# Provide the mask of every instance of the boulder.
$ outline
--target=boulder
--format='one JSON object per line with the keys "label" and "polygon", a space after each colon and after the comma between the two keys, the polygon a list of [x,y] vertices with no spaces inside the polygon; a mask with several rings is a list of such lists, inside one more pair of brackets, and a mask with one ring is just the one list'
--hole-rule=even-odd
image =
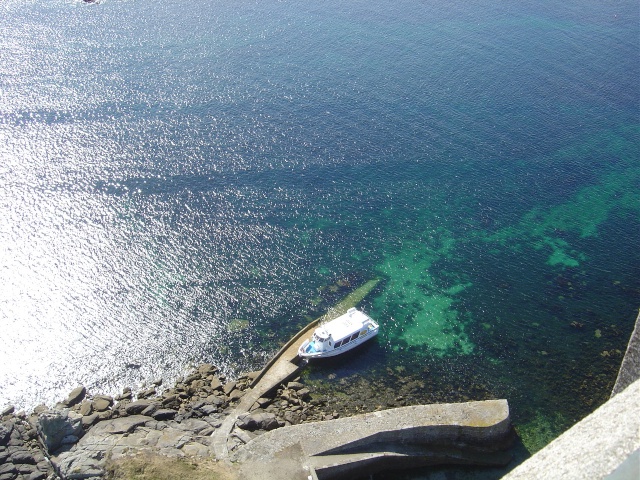
{"label": "boulder", "polygon": [[32,473],[38,470],[35,466],[36,465],[28,464],[15,464],[17,468],[18,472],[24,476],[28,476]]}
{"label": "boulder", "polygon": [[232,381],[226,383],[223,388],[224,393],[228,396],[236,387],[236,382]]}
{"label": "boulder", "polygon": [[15,409],[16,408],[12,405],[8,405],[1,410],[0,411],[0,417],[2,417],[14,413]]}
{"label": "boulder", "polygon": [[204,363],[206,364],[203,364],[198,367],[198,371],[201,375],[205,376],[214,374],[218,371],[217,367],[216,367],[211,364],[210,364]]}
{"label": "boulder", "polygon": [[214,395],[209,395],[203,400],[208,404],[210,404],[219,407],[225,404],[224,399],[218,396]]}
{"label": "boulder", "polygon": [[82,419],[82,425],[85,429],[90,427],[96,424],[100,419],[98,411],[93,413],[87,416],[83,416]]}
{"label": "boulder", "polygon": [[115,400],[118,401],[127,400],[131,400],[132,398],[132,392],[130,387],[125,387],[122,394],[115,397]]}
{"label": "boulder", "polygon": [[13,428],[13,424],[10,422],[4,422],[0,424],[0,445],[6,445],[6,443],[10,438]]}
{"label": "boulder", "polygon": [[27,450],[23,448],[14,450],[10,457],[10,461],[15,464],[28,464],[35,465],[36,462],[31,453]]}
{"label": "boulder", "polygon": [[47,474],[45,472],[39,471],[34,471],[34,472],[30,474],[27,478],[27,480],[44,480],[47,478]]}
{"label": "boulder", "polygon": [[199,408],[199,409],[205,416],[211,415],[218,412],[219,408],[214,405],[206,404]]}
{"label": "boulder", "polygon": [[185,378],[183,383],[188,385],[197,380],[199,380],[201,379],[201,375],[198,373],[194,373],[189,375]]}
{"label": "boulder", "polygon": [[41,414],[38,418],[38,425],[37,430],[42,443],[49,453],[56,452],[63,444],[72,443],[78,440],[82,433],[82,425],[81,416],[65,410],[53,410]]}
{"label": "boulder", "polygon": [[297,391],[298,398],[306,400],[310,397],[310,390],[307,388],[303,388]]}
{"label": "boulder", "polygon": [[211,380],[210,387],[213,391],[222,389],[222,384],[219,378],[216,376]]}
{"label": "boulder", "polygon": [[112,397],[104,395],[96,395],[93,399],[93,409],[98,412],[105,411],[112,406],[114,401]]}
{"label": "boulder", "polygon": [[241,429],[250,431],[259,430],[272,430],[282,426],[273,413],[263,412],[254,412],[252,413],[239,416],[236,422],[236,426]]}
{"label": "boulder", "polygon": [[0,475],[3,474],[17,474],[17,470],[16,466],[11,463],[6,463],[2,465],[0,465]]}
{"label": "boulder", "polygon": [[61,403],[68,408],[77,404],[85,398],[86,392],[86,388],[83,386],[79,386],[72,390],[69,394],[66,400]]}
{"label": "boulder", "polygon": [[93,407],[92,402],[84,400],[82,402],[80,406],[79,413],[84,416],[90,415],[93,411]]}
{"label": "boulder", "polygon": [[147,389],[140,392],[137,394],[138,399],[145,399],[153,396],[157,393],[154,387]]}
{"label": "boulder", "polygon": [[91,438],[94,438],[101,435],[103,436],[120,434],[133,432],[139,425],[144,425],[150,418],[138,415],[133,416],[119,418],[101,422],[90,430]]}
{"label": "boulder", "polygon": [[180,406],[180,401],[178,396],[174,394],[163,397],[161,402],[164,407],[172,407],[176,408]]}
{"label": "boulder", "polygon": [[127,414],[131,415],[135,415],[139,414],[151,405],[151,402],[147,400],[137,400],[137,401],[127,404],[125,408]]}
{"label": "boulder", "polygon": [[113,413],[111,410],[107,410],[102,412],[97,412],[99,419],[99,421],[102,421],[111,419],[113,417]]}
{"label": "boulder", "polygon": [[158,409],[151,415],[154,419],[159,421],[162,420],[171,420],[175,418],[177,412],[175,410],[167,409]]}
{"label": "boulder", "polygon": [[293,382],[288,382],[287,387],[287,389],[298,391],[304,388],[304,385],[298,382],[292,381]]}
{"label": "boulder", "polygon": [[240,390],[238,390],[236,389],[231,392],[229,396],[230,401],[235,401],[239,399],[243,396],[245,392]]}
{"label": "boulder", "polygon": [[157,404],[153,403],[151,403],[151,404],[140,412],[141,415],[148,416],[152,416],[158,409],[159,408]]}

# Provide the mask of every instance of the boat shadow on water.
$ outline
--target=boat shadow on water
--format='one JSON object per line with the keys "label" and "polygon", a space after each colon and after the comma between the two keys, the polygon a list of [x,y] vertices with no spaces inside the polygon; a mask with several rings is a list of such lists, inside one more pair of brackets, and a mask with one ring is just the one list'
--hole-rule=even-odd
{"label": "boat shadow on water", "polygon": [[331,357],[303,360],[306,364],[307,374],[318,379],[325,377],[331,378],[332,374],[341,377],[357,374],[366,376],[372,365],[379,364],[380,360],[384,355],[384,351],[380,347],[378,343],[378,339],[374,338],[369,341],[365,342],[342,354]]}

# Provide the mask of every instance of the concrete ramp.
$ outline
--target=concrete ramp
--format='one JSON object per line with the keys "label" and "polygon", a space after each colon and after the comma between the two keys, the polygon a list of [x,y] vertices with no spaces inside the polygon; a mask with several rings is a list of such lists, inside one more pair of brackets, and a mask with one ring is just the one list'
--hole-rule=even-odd
{"label": "concrete ramp", "polygon": [[[323,422],[289,426],[265,433],[238,449],[233,458],[241,467],[243,478],[252,479],[338,479],[371,474],[382,470],[440,464],[505,465],[511,458],[504,454],[497,454],[510,446],[514,437],[511,427],[507,400],[494,400],[453,404],[442,404],[405,407]],[[294,469],[289,472],[278,459],[286,455]],[[276,476],[269,476],[272,466]]]}

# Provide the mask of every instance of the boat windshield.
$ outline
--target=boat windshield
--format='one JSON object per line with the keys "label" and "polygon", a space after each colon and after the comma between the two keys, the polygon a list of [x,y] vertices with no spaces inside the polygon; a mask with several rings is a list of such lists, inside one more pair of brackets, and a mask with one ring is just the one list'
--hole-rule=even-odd
{"label": "boat windshield", "polygon": [[328,340],[328,334],[327,336],[326,332],[320,332],[316,331],[313,335],[313,339],[320,342],[324,342]]}

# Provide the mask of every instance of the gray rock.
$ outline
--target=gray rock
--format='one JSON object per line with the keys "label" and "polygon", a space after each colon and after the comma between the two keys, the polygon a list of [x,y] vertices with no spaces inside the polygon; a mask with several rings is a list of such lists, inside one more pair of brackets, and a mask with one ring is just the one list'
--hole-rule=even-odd
{"label": "gray rock", "polygon": [[0,417],[2,417],[14,413],[15,409],[16,408],[12,405],[8,405],[1,410],[0,411]]}
{"label": "gray rock", "polygon": [[144,427],[145,427],[152,430],[162,430],[167,427],[166,422],[162,421],[158,421],[153,419],[151,419],[146,422],[145,421]]}
{"label": "gray rock", "polygon": [[146,423],[150,418],[138,415],[133,416],[118,418],[98,423],[97,425],[90,430],[93,438],[98,435],[111,434],[131,433],[137,427]]}
{"label": "gray rock", "polygon": [[10,457],[10,462],[16,464],[31,464],[35,465],[36,462],[32,455],[28,450],[24,449],[20,449],[13,452]]}
{"label": "gray rock", "polygon": [[157,394],[155,388],[149,388],[138,393],[138,396],[137,394],[138,399],[145,399],[153,396]]}
{"label": "gray rock", "polygon": [[13,424],[10,422],[3,422],[0,426],[0,445],[5,445],[8,440],[10,439],[12,431],[13,431]]}
{"label": "gray rock", "polygon": [[83,386],[79,386],[70,392],[66,400],[62,402],[64,406],[69,407],[75,405],[85,398],[86,392],[86,388]]}
{"label": "gray rock", "polygon": [[199,432],[199,435],[205,439],[208,439],[215,430],[214,428],[210,426],[211,427],[206,428],[203,430]]}
{"label": "gray rock", "polygon": [[146,416],[153,416],[153,415],[158,409],[159,408],[157,404],[151,403],[148,407],[141,411],[140,414]]}
{"label": "gray rock", "polygon": [[230,393],[229,397],[230,401],[235,401],[241,398],[245,393],[246,392],[238,390],[234,390]]}
{"label": "gray rock", "polygon": [[302,389],[303,387],[304,389],[304,385],[298,382],[288,382],[287,387],[288,389],[297,391]]}
{"label": "gray rock", "polygon": [[184,379],[184,383],[187,384],[189,384],[197,380],[199,380],[202,378],[200,374],[198,373],[194,373],[189,375]]}
{"label": "gray rock", "polygon": [[38,418],[38,434],[43,444],[50,453],[54,452],[63,444],[63,440],[71,436],[78,438],[82,435],[82,424],[81,417],[71,412],[54,410],[41,414]]}
{"label": "gray rock", "polygon": [[218,407],[222,406],[225,403],[223,398],[220,397],[215,395],[210,395],[203,400],[208,404],[210,404]]}
{"label": "gray rock", "polygon": [[233,435],[234,436],[239,439],[242,443],[246,444],[250,442],[252,438],[246,431],[239,429],[235,429]]}
{"label": "gray rock", "polygon": [[246,414],[239,416],[236,422],[236,426],[244,430],[252,431],[257,430],[272,430],[281,426],[276,417],[275,414],[266,412],[255,412],[250,414]]}
{"label": "gray rock", "polygon": [[42,404],[40,404],[34,408],[33,412],[35,415],[39,415],[49,410],[49,409],[46,405]]}
{"label": "gray rock", "polygon": [[140,413],[151,405],[151,402],[147,400],[139,400],[129,404],[125,406],[126,413],[130,415],[136,415]]}
{"label": "gray rock", "polygon": [[208,405],[203,405],[199,410],[205,415],[211,415],[218,412],[218,407],[214,405],[210,405],[206,404]]}
{"label": "gray rock", "polygon": [[47,474],[45,472],[39,471],[34,471],[34,472],[30,474],[27,478],[27,480],[43,480],[47,478]]}
{"label": "gray rock", "polygon": [[92,402],[86,400],[82,401],[82,402],[80,406],[79,413],[84,416],[90,415],[93,411],[93,407]]}
{"label": "gray rock", "polygon": [[110,408],[113,404],[114,400],[112,397],[103,395],[96,395],[93,399],[93,409],[98,412],[103,412]]}
{"label": "gray rock", "polygon": [[98,413],[99,421],[102,421],[111,419],[113,415],[113,412],[109,410],[105,410],[107,411],[100,412]]}
{"label": "gray rock", "polygon": [[36,463],[39,463],[47,460],[43,453],[39,450],[38,450],[34,452],[33,453],[33,457]]}
{"label": "gray rock", "polygon": [[79,440],[79,436],[73,435],[66,435],[62,440],[62,445],[71,445],[77,443]]}
{"label": "gray rock", "polygon": [[217,367],[216,367],[211,364],[205,363],[206,364],[201,364],[198,368],[198,372],[202,375],[204,376],[214,374],[218,371]]}
{"label": "gray rock", "polygon": [[16,467],[19,473],[23,475],[27,475],[27,476],[37,471],[37,469],[35,465],[29,464],[17,464]]}
{"label": "gray rock", "polygon": [[213,390],[218,390],[222,389],[222,384],[219,378],[216,376],[211,380],[210,387]]}
{"label": "gray rock", "polygon": [[174,418],[175,418],[177,412],[175,410],[167,409],[157,409],[151,416],[156,420],[170,420]]}
{"label": "gray rock", "polygon": [[222,421],[219,419],[218,418],[206,417],[205,420],[210,424],[212,428],[216,429],[220,427],[222,425]]}
{"label": "gray rock", "polygon": [[204,420],[194,419],[190,418],[183,421],[183,422],[174,424],[174,428],[187,432],[196,434],[200,434],[204,430],[210,428],[210,424]]}
{"label": "gray rock", "polygon": [[83,428],[88,428],[94,425],[100,420],[99,413],[96,412],[92,414],[87,416],[83,416],[82,419],[82,424]]}
{"label": "gray rock", "polygon": [[297,392],[300,399],[305,399],[309,398],[310,394],[310,390],[307,388],[302,388]]}
{"label": "gray rock", "polygon": [[132,393],[130,388],[126,387],[121,395],[117,395],[114,399],[116,400],[114,401],[131,400],[132,398]]}
{"label": "gray rock", "polygon": [[2,465],[0,465],[0,474],[15,474],[17,473],[17,469],[15,465],[11,463],[6,463]]}
{"label": "gray rock", "polygon": [[223,388],[223,393],[224,391],[225,395],[229,395],[236,387],[236,382],[232,381],[226,383]]}

